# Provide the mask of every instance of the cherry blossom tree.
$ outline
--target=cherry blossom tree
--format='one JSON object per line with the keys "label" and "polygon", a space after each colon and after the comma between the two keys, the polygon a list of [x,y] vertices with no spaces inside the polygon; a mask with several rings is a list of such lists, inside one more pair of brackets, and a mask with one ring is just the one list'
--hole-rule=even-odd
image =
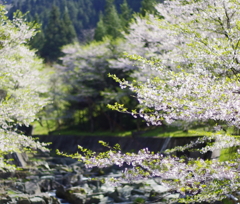
{"label": "cherry blossom tree", "polygon": [[35,31],[31,24],[26,24],[19,13],[17,13],[11,22],[6,16],[6,11],[4,7],[0,5],[0,28],[1,32],[0,41],[0,78],[1,76],[0,85],[0,145],[0,154],[1,158],[0,163],[0,168],[8,167],[7,163],[4,162],[3,156],[8,153],[17,152],[22,152],[29,148],[38,148],[45,149],[43,145],[29,137],[25,136],[16,128],[23,125],[27,126],[36,119],[36,115],[43,106],[47,103],[47,99],[43,97],[47,90],[47,74],[43,70],[43,62],[34,54],[36,53],[28,48],[27,43],[35,33]]}
{"label": "cherry blossom tree", "polygon": [[[139,73],[147,72],[154,73],[154,77],[147,78],[142,85],[138,82],[137,86],[126,81],[120,82],[123,87],[128,86],[139,95],[137,97],[142,107],[140,115],[153,124],[159,123],[163,119],[170,123],[179,120],[190,122],[198,120],[207,120],[212,119],[216,121],[227,121],[230,125],[239,126],[239,95],[237,94],[239,87],[239,67],[238,50],[239,46],[238,5],[237,1],[209,1],[208,3],[200,1],[186,1],[183,6],[181,1],[164,1],[166,3],[157,5],[158,16],[150,16],[144,19],[139,17],[133,25],[131,25],[132,31],[128,37],[128,42],[132,42],[131,45],[137,47],[133,52],[138,55],[146,57],[147,59],[136,56],[129,56],[142,64],[141,69]],[[146,24],[144,30],[141,26],[143,22]],[[144,111],[144,107],[147,107],[147,111]],[[153,58],[155,60],[146,60]],[[142,50],[142,52],[136,50]]]}
{"label": "cherry blossom tree", "polygon": [[[122,88],[128,88],[135,93],[140,105],[140,111],[128,110],[121,104],[109,105],[113,109],[144,118],[151,125],[161,125],[163,120],[169,124],[179,123],[190,124],[196,121],[204,121],[213,120],[217,124],[224,122],[231,126],[239,127],[240,121],[239,109],[240,105],[239,96],[239,60],[240,3],[236,0],[165,0],[163,4],[156,5],[158,15],[149,15],[145,17],[136,17],[130,28],[130,34],[125,36],[127,41],[126,47],[129,57],[116,60],[116,67],[120,67],[130,62],[129,70],[134,68],[132,61],[136,61],[140,73],[151,73],[144,75],[145,79],[138,78],[134,81],[129,81],[110,75],[119,83]],[[149,152],[147,148],[136,153],[122,153],[116,146],[107,152],[98,154],[82,149],[88,153],[84,156],[75,154],[71,156],[84,161],[88,167],[106,167],[115,164],[121,166],[126,163],[130,166],[123,173],[122,180],[131,181],[135,179],[144,178],[160,177],[163,184],[171,191],[176,191],[182,196],[178,200],[185,203],[222,200],[227,197],[237,200],[235,196],[239,190],[239,154],[238,150],[231,161],[221,161],[217,159],[206,161],[201,159],[179,158],[173,156],[174,151],[184,150],[200,143],[215,140],[212,144],[197,151],[203,152],[232,147],[239,147],[239,140],[233,136],[217,132],[201,139],[184,147],[177,147],[162,154]],[[116,183],[120,182],[112,178],[111,182]],[[216,130],[222,128],[217,125]]]}

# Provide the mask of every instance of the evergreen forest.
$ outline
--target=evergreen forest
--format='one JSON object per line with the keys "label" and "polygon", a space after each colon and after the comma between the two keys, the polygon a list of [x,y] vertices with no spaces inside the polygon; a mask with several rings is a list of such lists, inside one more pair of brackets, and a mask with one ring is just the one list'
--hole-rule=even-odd
{"label": "evergreen forest", "polygon": [[[127,8],[122,0],[111,1],[99,0],[24,0],[16,0],[11,2],[12,6],[9,10],[8,16],[12,18],[14,13],[19,9],[22,13],[26,13],[26,17],[29,22],[35,22],[41,24],[40,32],[31,43],[32,47],[38,50],[39,55],[49,61],[55,61],[60,55],[60,50],[57,48],[70,43],[76,40],[81,42],[90,41],[94,38],[94,31],[100,18],[101,18],[103,14],[109,12],[107,8],[110,4],[114,5],[116,14],[126,19],[122,21],[129,21],[132,13],[134,12],[138,12],[141,6],[141,0],[127,1]],[[99,39],[102,37],[97,34],[95,38]],[[125,13],[129,11],[129,15]]]}

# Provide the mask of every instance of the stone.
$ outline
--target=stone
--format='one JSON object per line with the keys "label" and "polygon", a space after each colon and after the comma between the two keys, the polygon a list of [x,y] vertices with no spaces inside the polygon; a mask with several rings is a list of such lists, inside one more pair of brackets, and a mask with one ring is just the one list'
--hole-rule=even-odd
{"label": "stone", "polygon": [[75,163],[76,161],[76,159],[74,159],[66,157],[53,157],[52,160],[53,163],[57,164],[66,165],[70,165]]}
{"label": "stone", "polygon": [[23,193],[25,192],[25,186],[23,182],[16,182],[15,184],[15,188],[19,191]]}
{"label": "stone", "polygon": [[125,185],[122,187],[117,187],[118,193],[119,191],[119,196],[125,200],[127,199],[128,200],[129,199],[131,195],[131,191],[133,190],[133,187],[129,185]]}
{"label": "stone", "polygon": [[102,184],[100,180],[88,180],[87,183],[89,187],[92,191],[92,192],[96,193],[100,192],[100,189],[102,188],[100,188]]}
{"label": "stone", "polygon": [[27,176],[26,179],[36,182],[39,181],[39,176],[35,175],[37,176],[30,175],[32,176]]}
{"label": "stone", "polygon": [[58,187],[62,185],[58,182],[56,180],[55,182],[54,176],[53,178],[49,178],[43,179],[38,183],[40,187],[41,191],[41,192],[45,192],[54,190]]}
{"label": "stone", "polygon": [[120,197],[119,193],[117,189],[114,190],[116,191],[107,194],[107,196],[108,196],[114,200],[114,202],[121,203],[119,202],[123,202],[126,200],[124,198]]}
{"label": "stone", "polygon": [[86,195],[85,195],[81,193],[71,193],[73,194],[69,194],[66,200],[72,204],[85,204],[86,199]]}
{"label": "stone", "polygon": [[149,198],[150,201],[158,201],[158,202],[163,200],[163,193],[158,192],[154,190],[153,189],[150,193]]}
{"label": "stone", "polygon": [[25,189],[25,193],[32,195],[33,194],[37,194],[41,193],[41,190],[39,185],[38,184],[38,183],[30,181],[24,183]]}
{"label": "stone", "polygon": [[64,187],[62,186],[60,186],[56,188],[56,195],[57,197],[65,199],[66,197],[66,192]]}
{"label": "stone", "polygon": [[3,179],[7,179],[14,176],[14,173],[12,172],[0,172],[0,178]]}
{"label": "stone", "polygon": [[24,198],[19,200],[18,199],[17,204],[31,204],[31,202],[28,198]]}
{"label": "stone", "polygon": [[82,178],[82,174],[77,173],[73,175],[70,182],[72,186],[77,186],[82,184],[83,183]]}
{"label": "stone", "polygon": [[8,202],[12,200],[8,197],[3,197],[1,198],[0,199],[0,204],[5,204],[10,203]]}
{"label": "stone", "polygon": [[[60,204],[60,202],[56,197],[52,196],[47,193],[41,193],[37,195],[35,195],[19,194],[15,194],[11,195],[11,202],[8,203],[11,204],[9,203],[13,204]],[[6,204],[6,203],[7,202],[3,203]]]}
{"label": "stone", "polygon": [[72,186],[72,183],[76,182],[75,181],[75,176],[74,178],[75,174],[71,172],[68,173],[66,173],[63,177],[63,178],[62,182],[64,186]]}
{"label": "stone", "polygon": [[55,181],[57,181],[57,182],[62,184],[63,179],[63,175],[59,174],[58,174],[56,175],[55,176]]}
{"label": "stone", "polygon": [[52,196],[46,197],[44,196],[43,198],[47,204],[61,204],[61,203],[57,198]]}
{"label": "stone", "polygon": [[31,199],[30,197],[31,204],[46,204],[46,203],[44,199],[40,197],[32,197]]}
{"label": "stone", "polygon": [[76,193],[87,194],[87,193],[85,189],[81,187],[70,187],[72,188],[68,188],[66,191],[66,193]]}
{"label": "stone", "polygon": [[26,154],[25,153],[21,153],[13,152],[15,153],[8,154],[4,156],[6,160],[7,159],[9,162],[9,164],[15,165],[19,167],[25,167],[27,166],[28,158]]}
{"label": "stone", "polygon": [[103,197],[103,195],[92,195],[88,197],[87,198],[87,199],[85,203],[86,204],[99,204],[101,201]]}
{"label": "stone", "polygon": [[66,200],[72,204],[84,204],[86,200],[87,194],[87,193],[84,188],[80,187],[73,187],[66,189],[62,186],[60,187],[58,187],[56,191],[56,195],[57,197],[62,198]]}
{"label": "stone", "polygon": [[138,189],[134,189],[131,191],[131,195],[143,195],[146,193],[142,190]]}
{"label": "stone", "polygon": [[113,199],[108,197],[102,197],[100,202],[98,203],[101,204],[109,204],[114,203]]}

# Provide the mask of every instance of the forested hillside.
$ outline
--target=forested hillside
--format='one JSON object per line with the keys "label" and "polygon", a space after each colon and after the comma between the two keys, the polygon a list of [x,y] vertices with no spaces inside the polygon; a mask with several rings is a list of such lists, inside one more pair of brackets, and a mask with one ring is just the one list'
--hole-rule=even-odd
{"label": "forested hillside", "polygon": [[[82,29],[87,29],[95,27],[99,19],[100,12],[104,12],[105,0],[47,0],[13,0],[13,6],[9,12],[9,16],[12,16],[12,13],[19,9],[24,13],[29,12],[27,16],[28,20],[31,21],[38,19],[43,25],[44,29],[47,25],[51,10],[53,5],[57,6],[60,10],[61,16],[67,11],[77,33],[80,34]],[[129,6],[134,12],[138,12],[140,8],[141,4],[141,0],[128,0],[127,2]],[[120,6],[123,2],[123,0],[116,0],[115,3],[117,10],[120,11]]]}
{"label": "forested hillside", "polygon": [[[12,2],[8,14],[11,20],[15,11],[19,10],[23,13],[26,13],[26,17],[29,22],[35,22],[41,25],[40,32],[31,42],[31,47],[37,50],[39,55],[47,61],[50,62],[56,61],[61,56],[61,52],[60,48],[64,45],[77,41],[83,42],[90,41],[93,39],[98,40],[102,40],[103,36],[108,35],[113,35],[114,38],[119,36],[121,31],[126,31],[127,24],[129,23],[133,13],[141,11],[141,7],[146,7],[147,10],[152,1],[140,0],[71,0],[14,0],[6,2],[8,3]],[[102,16],[107,24],[107,28],[102,28]],[[97,25],[97,33],[94,32],[96,27]]]}

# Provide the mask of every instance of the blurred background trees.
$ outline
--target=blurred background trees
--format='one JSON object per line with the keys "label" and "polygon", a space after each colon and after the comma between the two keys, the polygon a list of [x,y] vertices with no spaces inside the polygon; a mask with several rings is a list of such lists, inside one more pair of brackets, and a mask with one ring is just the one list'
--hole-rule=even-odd
{"label": "blurred background trees", "polygon": [[131,109],[136,109],[138,103],[131,91],[122,90],[114,80],[108,77],[109,73],[126,79],[145,78],[144,73],[139,73],[137,65],[122,54],[125,52],[146,56],[150,49],[146,45],[148,39],[142,44],[136,45],[134,40],[129,38],[134,30],[132,25],[136,25],[136,21],[145,17],[148,13],[155,14],[155,10],[154,5],[158,2],[155,0],[151,1],[137,0],[132,1],[126,0],[82,0],[78,1],[72,0],[61,0],[57,1],[53,0],[20,0],[16,1],[12,1],[8,14],[11,19],[14,12],[18,9],[25,13],[27,21],[29,21],[40,24],[39,32],[30,40],[29,44],[31,48],[36,50],[37,54],[44,59],[45,63],[50,64],[55,70],[49,85],[51,88],[49,95],[52,99],[52,103],[47,106],[43,112],[39,114],[41,119],[40,123],[47,125],[49,131],[69,127],[74,127],[79,130],[89,131],[104,130],[136,130],[146,126],[142,120],[134,120],[131,115],[123,114],[111,110],[107,108],[107,104],[116,102],[125,103]]}

